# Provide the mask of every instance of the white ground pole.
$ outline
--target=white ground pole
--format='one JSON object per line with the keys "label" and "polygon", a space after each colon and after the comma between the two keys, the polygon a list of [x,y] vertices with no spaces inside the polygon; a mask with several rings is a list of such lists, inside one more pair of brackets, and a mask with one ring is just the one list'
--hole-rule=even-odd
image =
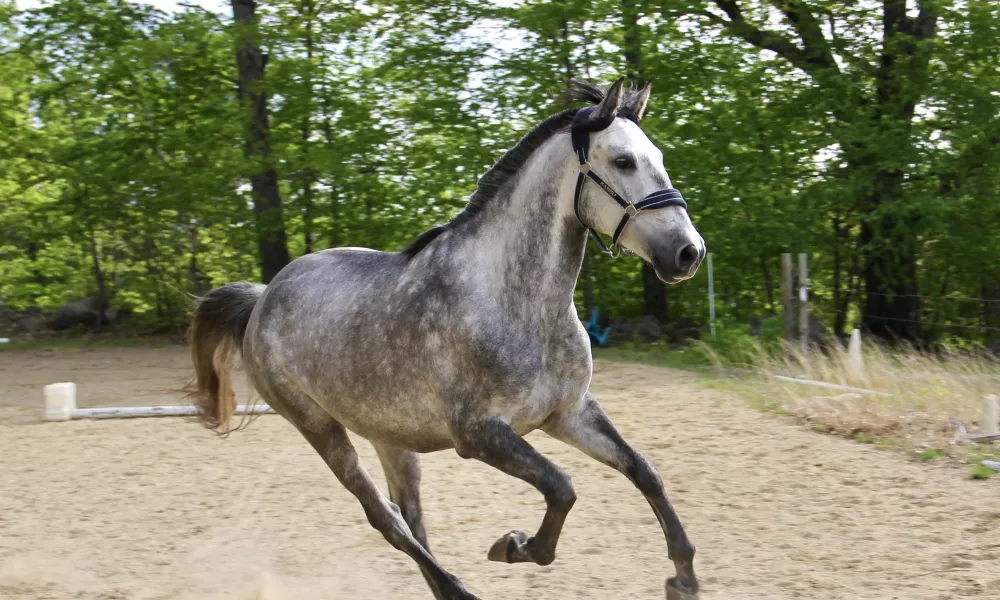
{"label": "white ground pole", "polygon": [[891,394],[883,392],[875,391],[862,388],[811,380],[801,379],[777,375],[773,375],[774,379],[784,382],[808,385],[830,389],[842,390],[847,391],[870,395],[874,395],[886,397],[890,397]]}
{"label": "white ground pole", "polygon": [[[76,408],[76,386],[71,381],[47,385],[44,389],[45,407],[44,419],[48,421],[65,421],[77,419],[128,418],[172,416],[195,416],[199,413],[197,407],[184,405],[168,406]],[[264,403],[253,405],[237,405],[235,415],[274,413],[273,409]]]}

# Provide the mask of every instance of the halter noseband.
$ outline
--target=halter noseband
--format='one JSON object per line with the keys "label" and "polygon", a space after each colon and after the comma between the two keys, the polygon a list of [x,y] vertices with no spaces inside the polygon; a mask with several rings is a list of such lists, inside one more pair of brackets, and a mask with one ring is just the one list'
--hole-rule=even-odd
{"label": "halter noseband", "polygon": [[587,126],[587,120],[594,107],[588,107],[579,110],[574,117],[571,129],[572,146],[580,161],[580,169],[575,190],[574,209],[578,219],[589,231],[603,252],[613,257],[619,256],[621,249],[617,254],[606,246],[595,230],[584,222],[580,214],[580,207],[584,183],[589,178],[598,184],[625,211],[612,237],[612,248],[618,248],[618,241],[630,219],[643,211],[678,206],[687,210],[687,204],[678,190],[673,188],[667,188],[653,192],[640,201],[634,204],[624,198],[592,170],[588,160],[590,140],[590,130]]}

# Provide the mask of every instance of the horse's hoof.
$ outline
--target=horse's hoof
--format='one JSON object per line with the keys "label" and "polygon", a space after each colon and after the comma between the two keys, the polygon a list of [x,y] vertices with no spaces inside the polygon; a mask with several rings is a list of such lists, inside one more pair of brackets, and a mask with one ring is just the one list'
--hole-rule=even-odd
{"label": "horse's hoof", "polygon": [[698,585],[696,579],[695,581],[692,575],[691,582],[684,581],[679,577],[669,578],[666,582],[666,600],[698,600]]}
{"label": "horse's hoof", "polygon": [[506,534],[496,541],[490,549],[488,553],[488,559],[492,561],[509,563],[520,562],[524,562],[530,560],[526,550],[529,537],[524,531],[515,530]]}

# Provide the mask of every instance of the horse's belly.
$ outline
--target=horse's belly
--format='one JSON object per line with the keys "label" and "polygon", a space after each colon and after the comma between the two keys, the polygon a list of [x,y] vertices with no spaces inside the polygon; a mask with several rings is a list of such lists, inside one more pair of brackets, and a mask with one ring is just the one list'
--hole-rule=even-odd
{"label": "horse's belly", "polygon": [[430,452],[454,447],[447,417],[439,400],[408,397],[396,399],[392,397],[352,397],[348,395],[334,396],[319,395],[319,402],[329,414],[355,434],[370,440],[417,452]]}

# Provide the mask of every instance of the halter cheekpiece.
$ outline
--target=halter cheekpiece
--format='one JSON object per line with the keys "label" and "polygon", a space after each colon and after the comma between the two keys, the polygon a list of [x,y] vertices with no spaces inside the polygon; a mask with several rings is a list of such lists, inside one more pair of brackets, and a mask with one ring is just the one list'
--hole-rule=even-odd
{"label": "halter cheekpiece", "polygon": [[625,199],[592,170],[588,160],[591,130],[587,126],[588,117],[595,107],[591,106],[581,109],[575,114],[571,128],[572,145],[581,165],[575,190],[574,207],[577,218],[589,231],[603,252],[613,257],[619,254],[608,248],[594,229],[585,223],[580,215],[580,207],[585,180],[589,178],[599,185],[625,211],[613,235],[611,248],[618,248],[618,241],[630,219],[643,211],[678,206],[687,209],[687,204],[678,190],[673,188],[667,188],[653,192],[637,203],[633,203]]}

